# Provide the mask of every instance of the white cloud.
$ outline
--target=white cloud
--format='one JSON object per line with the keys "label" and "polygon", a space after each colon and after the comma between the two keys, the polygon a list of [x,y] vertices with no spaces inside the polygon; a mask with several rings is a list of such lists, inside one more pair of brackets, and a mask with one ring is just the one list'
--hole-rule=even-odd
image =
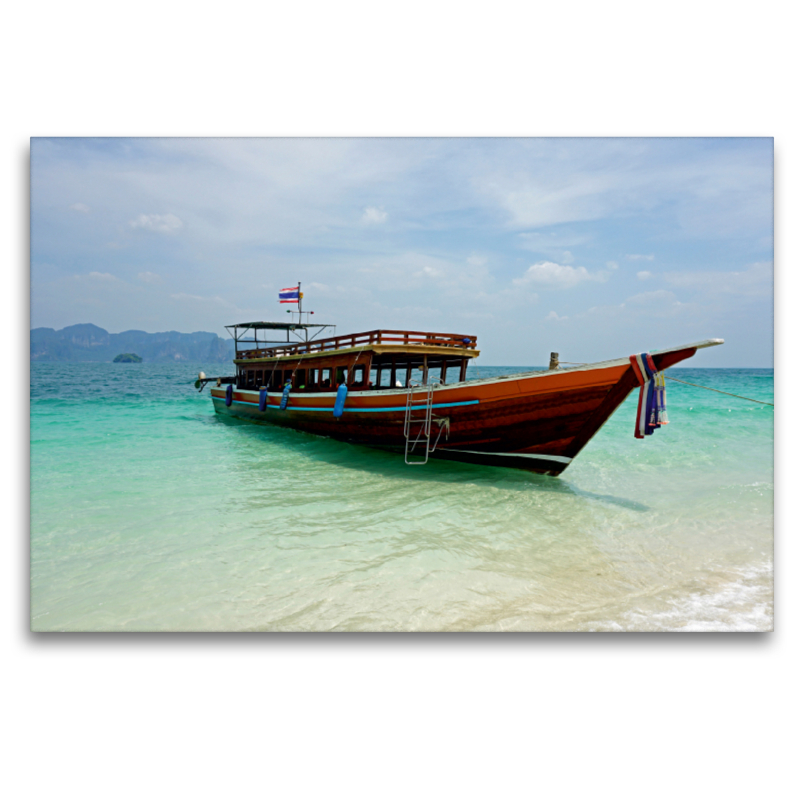
{"label": "white cloud", "polygon": [[609,269],[614,270],[618,269],[619,265],[616,261],[608,261],[607,260],[606,265]]}
{"label": "white cloud", "polygon": [[628,298],[625,302],[630,304],[639,305],[646,305],[664,303],[669,303],[671,304],[676,302],[676,296],[670,291],[662,289],[653,291],[641,293]]}
{"label": "white cloud", "polygon": [[698,304],[690,302],[680,302],[674,293],[669,290],[662,289],[641,293],[628,298],[622,305],[626,312],[636,316],[641,316],[653,319],[659,318],[664,319],[690,315],[696,312]]}
{"label": "white cloud", "polygon": [[654,261],[654,254],[627,254],[626,257],[628,260],[637,261]]}
{"label": "white cloud", "polygon": [[172,294],[169,296],[173,299],[181,301],[187,300],[200,301],[204,301],[208,299],[200,296],[184,293],[178,293],[176,294]]}
{"label": "white cloud", "polygon": [[435,278],[442,277],[444,274],[443,270],[427,265],[420,270],[414,273],[415,276],[420,277],[424,277]]}
{"label": "white cloud", "polygon": [[568,316],[559,316],[556,311],[551,311],[545,318],[545,320],[562,321],[568,319]]}
{"label": "white cloud", "polygon": [[474,255],[467,258],[467,262],[470,266],[479,267],[483,266],[487,263],[487,259],[484,257]]}
{"label": "white cloud", "polygon": [[549,177],[539,178],[532,176],[504,176],[503,186],[495,175],[486,185],[486,190],[495,193],[499,201],[510,213],[512,225],[530,228],[588,219],[597,219],[606,213],[607,197],[614,195],[617,179],[608,175],[573,175],[569,182]]}
{"label": "white cloud", "polygon": [[79,202],[69,206],[70,209],[76,211],[83,213],[90,213],[90,208],[86,205]]}
{"label": "white cloud", "polygon": [[665,274],[664,279],[671,285],[678,287],[701,288],[714,294],[769,295],[773,290],[773,266],[771,262],[756,262],[749,265],[744,270],[727,272],[718,271],[696,272],[674,272]]}
{"label": "white cloud", "polygon": [[697,310],[697,305],[692,303],[681,303],[673,292],[662,289],[653,291],[640,293],[627,298],[624,302],[618,304],[598,306],[593,306],[585,312],[576,315],[576,319],[593,318],[603,318],[624,324],[645,318],[651,320],[673,318],[679,315],[690,315]]}
{"label": "white cloud", "polygon": [[159,283],[163,280],[160,275],[149,271],[144,271],[137,274],[138,279],[146,283]]}
{"label": "white cloud", "polygon": [[559,251],[563,249],[583,245],[588,241],[589,237],[572,232],[557,232],[553,231],[547,232],[534,231],[517,234],[521,248],[542,252]]}
{"label": "white cloud", "polygon": [[136,219],[129,222],[130,227],[135,229],[139,228],[149,230],[165,233],[171,233],[179,229],[183,226],[182,220],[173,214],[169,213],[164,215],[152,214],[148,215],[140,214]]}
{"label": "white cloud", "polygon": [[546,261],[531,265],[522,277],[513,280],[514,285],[519,286],[533,285],[544,288],[566,289],[587,281],[604,281],[608,278],[606,273],[591,273],[584,267],[573,267]]}
{"label": "white cloud", "polygon": [[388,216],[387,212],[379,208],[370,206],[364,209],[364,212],[362,218],[362,222],[374,224],[379,224],[383,223],[387,220]]}
{"label": "white cloud", "polygon": [[[96,280],[107,281],[112,281],[117,280],[115,276],[109,273],[102,273],[95,271],[93,271],[88,274],[88,277]],[[81,277],[80,275],[75,277]]]}
{"label": "white cloud", "polygon": [[652,278],[652,273],[649,271],[643,270],[645,271],[641,271],[637,272],[637,278],[640,280],[647,280],[651,278]]}

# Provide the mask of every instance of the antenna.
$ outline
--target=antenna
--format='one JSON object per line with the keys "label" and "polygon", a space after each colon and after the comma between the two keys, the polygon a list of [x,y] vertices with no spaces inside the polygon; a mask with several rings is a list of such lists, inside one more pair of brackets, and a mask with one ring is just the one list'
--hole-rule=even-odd
{"label": "antenna", "polygon": [[303,294],[301,290],[301,282],[297,281],[298,293],[298,310],[287,309],[287,313],[293,314],[298,313],[298,321],[301,325],[303,323],[302,316],[304,312],[306,315],[306,323],[310,323],[310,315],[314,315],[314,311],[309,311],[303,312],[302,305]]}

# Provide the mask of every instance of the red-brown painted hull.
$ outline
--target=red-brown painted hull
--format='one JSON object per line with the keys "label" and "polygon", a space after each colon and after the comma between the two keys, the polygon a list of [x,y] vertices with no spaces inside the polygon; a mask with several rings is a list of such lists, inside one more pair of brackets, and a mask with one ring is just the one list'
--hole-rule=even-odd
{"label": "red-brown painted hull", "polygon": [[[638,383],[627,358],[582,367],[472,381],[436,387],[433,392],[433,422],[430,441],[439,440],[430,457],[509,467],[556,476],[563,471]],[[279,410],[281,393],[269,393],[267,410],[259,411],[259,391],[235,389],[231,406],[225,406],[225,387],[210,390],[216,411],[237,418],[278,425],[357,444],[403,451],[405,447],[404,425],[407,389],[350,392],[341,418],[333,417],[335,392],[291,394],[286,410]],[[659,371],[694,355],[696,346],[652,354]],[[424,390],[417,390],[414,406],[422,406]]]}

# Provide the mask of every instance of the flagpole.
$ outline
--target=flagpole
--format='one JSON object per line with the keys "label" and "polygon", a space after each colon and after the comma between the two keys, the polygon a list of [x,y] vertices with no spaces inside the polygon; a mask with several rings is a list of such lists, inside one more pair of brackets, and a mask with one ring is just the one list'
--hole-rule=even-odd
{"label": "flagpole", "polygon": [[302,325],[302,294],[300,290],[301,288],[301,282],[298,281],[298,301],[299,321]]}

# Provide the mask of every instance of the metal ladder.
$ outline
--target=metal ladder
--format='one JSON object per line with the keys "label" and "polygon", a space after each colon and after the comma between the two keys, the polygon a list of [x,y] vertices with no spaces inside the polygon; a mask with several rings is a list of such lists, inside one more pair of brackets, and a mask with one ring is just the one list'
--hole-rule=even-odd
{"label": "metal ladder", "polygon": [[[405,464],[410,465],[423,465],[427,463],[429,454],[431,452],[430,441],[433,399],[433,393],[436,384],[432,383],[421,386],[417,384],[411,383],[408,388],[404,426],[405,448]],[[424,446],[424,457],[420,460],[409,460],[415,449],[421,441]],[[413,408],[415,390],[419,393],[424,393],[424,405]],[[415,416],[415,411],[420,412]]]}

